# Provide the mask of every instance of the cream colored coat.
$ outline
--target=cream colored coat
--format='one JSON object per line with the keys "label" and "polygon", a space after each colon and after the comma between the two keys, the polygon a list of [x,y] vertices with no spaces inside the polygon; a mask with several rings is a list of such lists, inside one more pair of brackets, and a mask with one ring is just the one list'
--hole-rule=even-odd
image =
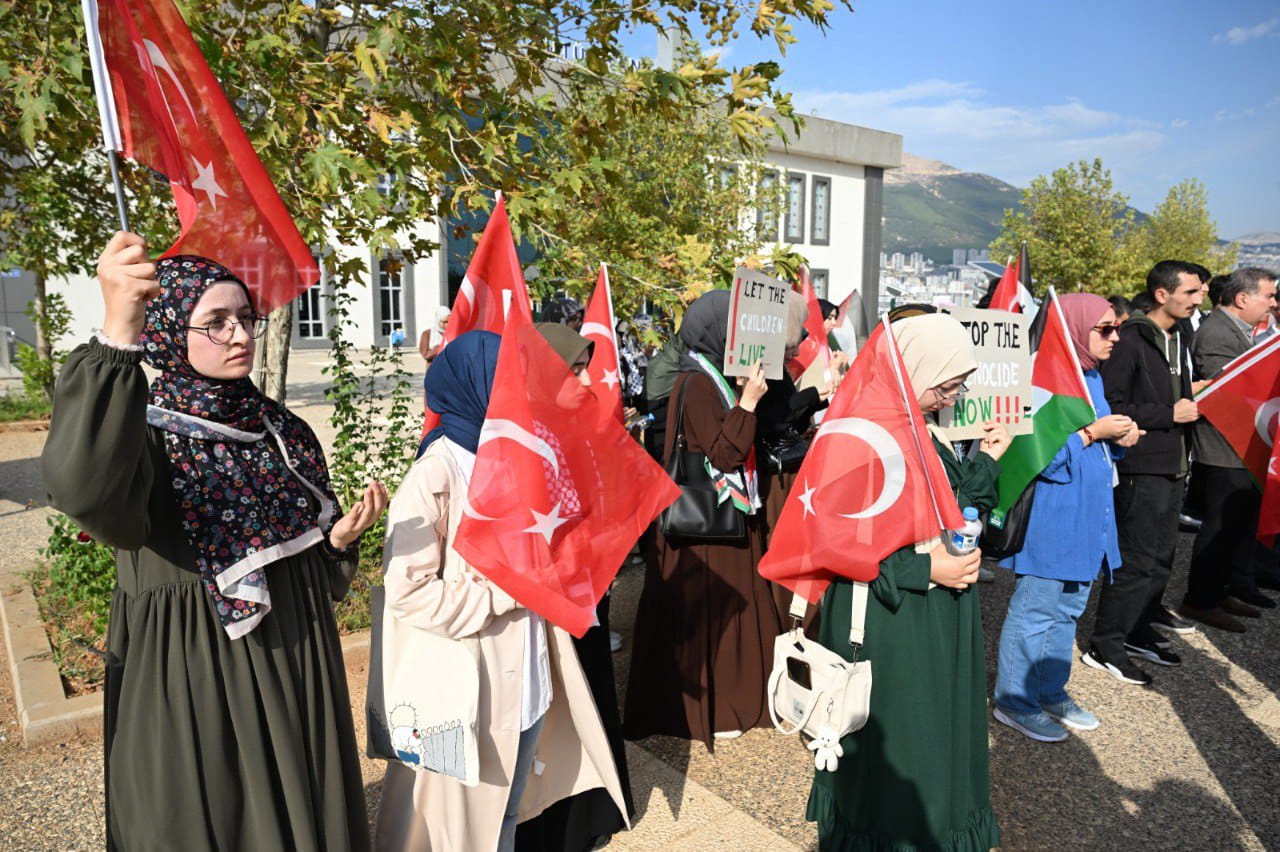
{"label": "cream colored coat", "polygon": [[[411,468],[389,506],[384,564],[386,599],[392,612],[406,623],[456,640],[477,642],[480,668],[477,720],[479,785],[468,788],[454,779],[389,763],[384,782],[376,832],[377,849],[452,852],[485,852],[496,849],[519,745],[526,612],[507,594],[466,564],[448,544],[457,530],[465,502],[465,479],[441,441],[436,441]],[[535,817],[555,802],[591,788],[606,787],[621,813],[626,814],[619,778],[601,720],[568,632],[547,623],[553,697],[538,742],[534,764],[520,804],[520,822]]]}

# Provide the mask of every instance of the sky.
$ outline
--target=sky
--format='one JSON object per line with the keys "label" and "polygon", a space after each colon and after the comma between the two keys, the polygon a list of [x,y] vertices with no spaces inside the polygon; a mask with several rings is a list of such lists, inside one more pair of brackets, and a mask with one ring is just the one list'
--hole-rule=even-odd
{"label": "sky", "polygon": [[[797,24],[799,40],[781,60],[785,70],[781,83],[803,113],[903,134],[905,151],[1024,186],[1034,177],[1082,158],[1100,157],[1134,207],[1150,212],[1176,183],[1193,176],[1207,184],[1210,208],[1223,238],[1280,229],[1280,7],[1276,0],[1157,1],[1151,0],[1082,0],[1073,4],[984,0],[856,0],[853,11],[839,7],[826,32]],[[778,56],[773,43],[761,43],[749,34],[732,42],[723,60],[731,66]]]}

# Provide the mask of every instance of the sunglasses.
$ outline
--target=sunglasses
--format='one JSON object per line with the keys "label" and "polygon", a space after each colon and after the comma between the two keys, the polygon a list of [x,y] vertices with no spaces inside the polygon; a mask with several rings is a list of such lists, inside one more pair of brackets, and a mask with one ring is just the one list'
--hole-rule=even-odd
{"label": "sunglasses", "polygon": [[1121,323],[1105,323],[1093,326],[1093,329],[1099,333],[1104,339],[1113,335],[1118,335],[1121,327]]}

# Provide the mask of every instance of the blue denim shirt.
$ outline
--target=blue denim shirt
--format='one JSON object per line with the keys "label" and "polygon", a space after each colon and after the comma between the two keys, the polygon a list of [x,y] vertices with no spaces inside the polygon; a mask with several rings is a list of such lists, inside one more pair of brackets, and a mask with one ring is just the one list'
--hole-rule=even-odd
{"label": "blue denim shirt", "polygon": [[[1085,448],[1081,436],[1073,433],[1035,482],[1035,494],[1023,549],[1000,563],[1016,572],[1048,579],[1088,582],[1097,578],[1101,567],[1113,572],[1120,564],[1113,494],[1114,470],[1112,459],[1123,451],[1102,441]],[[1105,399],[1102,379],[1096,369],[1084,372],[1086,384],[1098,417],[1109,415],[1111,411]]]}

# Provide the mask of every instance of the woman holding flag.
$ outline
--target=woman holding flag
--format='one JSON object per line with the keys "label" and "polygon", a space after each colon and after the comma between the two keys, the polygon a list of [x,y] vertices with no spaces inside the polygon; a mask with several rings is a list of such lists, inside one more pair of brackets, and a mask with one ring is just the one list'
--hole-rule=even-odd
{"label": "woman holding flag", "polygon": [[[112,238],[99,260],[98,275],[107,311],[100,334],[70,354],[60,378],[41,470],[52,502],[98,540],[117,548],[118,584],[112,599],[106,664],[105,733],[107,844],[110,849],[368,849],[367,817],[344,666],[332,604],[344,596],[357,566],[359,536],[383,513],[387,492],[377,482],[340,518],[321,447],[308,426],[249,382],[256,339],[265,327],[246,286],[224,266],[191,254],[149,262],[142,238],[123,231]],[[161,371],[148,388],[142,360]]]}
{"label": "woman holding flag", "polygon": [[1039,742],[1065,741],[1068,728],[1087,731],[1098,727],[1098,718],[1075,703],[1065,690],[1075,649],[1076,627],[1100,570],[1110,574],[1121,567],[1112,487],[1116,476],[1111,446],[1131,447],[1143,433],[1129,417],[1113,414],[1106,400],[1098,365],[1109,357],[1120,332],[1114,307],[1102,296],[1072,292],[1043,307],[1050,321],[1063,317],[1097,419],[1072,433],[1031,485],[1035,490],[1023,549],[1000,562],[1017,573],[1017,582],[1001,632],[993,713],[996,720]]}
{"label": "woman holding flag", "polygon": [[[864,643],[859,658],[872,660],[875,675],[869,720],[863,729],[840,740],[843,754],[835,771],[816,771],[806,817],[818,823],[821,850],[899,849],[987,850],[999,845],[999,833],[989,794],[985,671],[982,633],[976,588],[980,551],[954,556],[936,539],[898,550],[881,562],[878,576],[869,584]],[[991,422],[975,458],[960,460],[934,420],[935,413],[956,403],[966,377],[977,368],[968,333],[957,321],[941,313],[903,319],[892,326],[912,389],[959,504],[985,510],[996,504],[997,461],[1011,441],[1005,428]],[[818,641],[849,660],[854,650],[850,643],[853,583],[838,578],[823,597]]]}
{"label": "woman holding flag", "polygon": [[[522,606],[463,559],[456,549],[459,525],[470,508],[468,492],[497,371],[500,337],[488,331],[471,331],[450,342],[436,358],[425,380],[427,403],[441,421],[424,439],[424,450],[408,472],[390,505],[384,561],[387,609],[403,622],[474,649],[480,676],[476,719],[462,720],[477,732],[479,785],[467,786],[453,778],[390,761],[384,781],[376,835],[379,850],[513,850],[517,823],[578,792],[604,787],[620,815],[626,807],[609,744],[569,633]],[[587,342],[574,333],[583,346],[570,366],[576,381],[589,385],[585,369]],[[424,677],[430,673],[432,660],[423,659]]]}

